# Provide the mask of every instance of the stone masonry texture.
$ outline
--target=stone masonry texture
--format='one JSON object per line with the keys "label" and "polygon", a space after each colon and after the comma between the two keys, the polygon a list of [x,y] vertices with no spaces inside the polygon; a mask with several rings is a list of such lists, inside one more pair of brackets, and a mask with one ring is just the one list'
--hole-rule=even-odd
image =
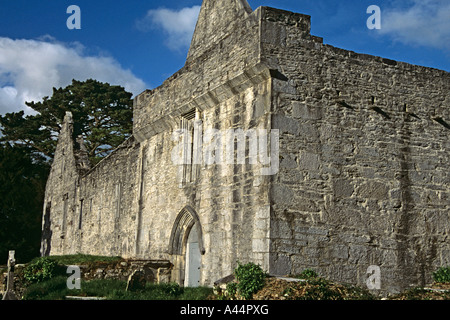
{"label": "stone masonry texture", "polygon": [[[81,144],[73,139],[73,125],[70,112],[66,115],[48,182],[43,217],[42,255],[85,253],[137,259],[167,260],[173,264],[171,280],[183,284],[186,266],[186,248],[189,236],[194,229],[201,254],[200,284],[210,286],[217,280],[231,274],[239,261],[259,263],[268,273],[279,275],[297,274],[308,268],[333,280],[365,286],[368,266],[380,266],[382,291],[395,292],[431,282],[431,275],[438,267],[450,265],[450,176],[449,172],[450,144],[450,76],[447,72],[344,50],[324,44],[321,38],[311,35],[309,16],[262,6],[253,11],[245,0],[204,0],[185,66],[156,89],[143,92],[135,98],[133,136],[95,167],[90,168],[84,159]],[[261,175],[262,163],[250,163],[248,143],[245,164],[174,164],[173,155],[178,142],[172,137],[175,130],[192,127],[201,123],[202,130],[279,130],[279,170],[270,175]]]}

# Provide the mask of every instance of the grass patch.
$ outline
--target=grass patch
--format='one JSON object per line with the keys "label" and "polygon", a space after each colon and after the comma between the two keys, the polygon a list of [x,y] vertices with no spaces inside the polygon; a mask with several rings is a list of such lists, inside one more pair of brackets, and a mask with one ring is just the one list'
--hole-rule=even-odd
{"label": "grass patch", "polygon": [[108,279],[108,280],[103,279],[87,281],[81,281],[81,290],[69,290],[66,285],[67,277],[59,276],[43,282],[30,285],[27,290],[24,296],[24,300],[65,300],[67,296],[96,297],[104,297],[108,300],[204,300],[213,293],[213,289],[204,287],[192,288],[183,288],[174,283],[166,284],[157,284],[147,283],[145,289],[133,292],[126,291],[126,281]]}
{"label": "grass patch", "polygon": [[115,290],[108,294],[107,299],[110,300],[206,300],[214,291],[210,288],[205,287],[187,288],[180,287],[176,284],[172,283],[166,284],[150,284],[152,283],[146,285],[146,289],[133,292],[122,290]]}
{"label": "grass patch", "polygon": [[58,276],[43,282],[33,284],[27,287],[26,291],[23,298],[25,300],[65,300],[65,296],[77,296],[86,297],[90,296],[101,297],[105,297],[115,290],[121,290],[125,291],[126,283],[116,280],[105,280],[81,281],[81,290],[71,290],[67,288],[67,276]]}
{"label": "grass patch", "polygon": [[213,289],[205,287],[193,288],[184,288],[175,283],[163,284],[159,284],[147,283],[145,289],[137,291],[126,291],[127,282],[122,280],[109,279],[81,280],[81,290],[69,290],[67,287],[67,277],[65,270],[61,271],[64,266],[71,265],[88,265],[94,263],[114,263],[124,260],[120,257],[111,257],[77,254],[75,255],[66,255],[45,257],[41,257],[33,259],[26,268],[26,273],[31,281],[27,281],[27,287],[23,297],[24,300],[65,300],[67,296],[96,297],[103,297],[109,300],[205,300],[213,293]]}
{"label": "grass patch", "polygon": [[184,288],[184,292],[178,298],[178,300],[207,300],[213,293],[213,289],[209,287],[199,287],[195,288],[187,287],[188,288]]}
{"label": "grass patch", "polygon": [[25,293],[23,297],[24,300],[62,300],[65,296],[69,294],[66,283],[68,277],[62,276],[58,276],[42,282],[32,284],[28,286]]}

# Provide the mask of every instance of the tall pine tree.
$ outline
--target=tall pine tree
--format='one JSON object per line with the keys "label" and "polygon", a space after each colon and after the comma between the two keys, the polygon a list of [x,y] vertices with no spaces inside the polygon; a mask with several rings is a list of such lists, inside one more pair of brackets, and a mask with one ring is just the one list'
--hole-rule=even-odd
{"label": "tall pine tree", "polygon": [[126,92],[123,87],[113,86],[90,79],[84,82],[73,80],[72,84],[65,88],[53,89],[53,97],[45,97],[39,102],[27,102],[28,106],[34,110],[35,114],[25,116],[24,112],[10,113],[0,117],[0,128],[3,135],[0,141],[7,141],[16,145],[24,145],[32,148],[34,159],[44,158],[49,159],[53,158],[56,147],[58,137],[66,111],[72,111],[74,123],[74,137],[82,135],[92,164],[95,164],[107,155],[131,135],[133,110],[132,93]]}
{"label": "tall pine tree", "polygon": [[65,88],[53,89],[52,97],[45,97],[39,102],[28,102],[27,105],[35,111],[33,115],[25,115],[23,111],[0,116],[0,130],[2,134],[0,138],[0,258],[6,262],[8,250],[16,250],[17,261],[24,262],[39,255],[42,221],[41,223],[45,186],[58,137],[66,111],[72,111],[74,126],[74,139],[81,134],[84,138],[90,161],[94,165],[122,143],[132,133],[132,94],[125,91],[123,87],[113,86],[90,79],[84,82],[73,80],[72,84]]}

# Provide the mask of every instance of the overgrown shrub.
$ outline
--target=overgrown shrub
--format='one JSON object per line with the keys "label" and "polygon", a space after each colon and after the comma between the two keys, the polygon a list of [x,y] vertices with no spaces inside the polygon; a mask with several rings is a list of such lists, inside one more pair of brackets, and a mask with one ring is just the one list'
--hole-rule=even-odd
{"label": "overgrown shrub", "polygon": [[229,297],[233,299],[234,299],[237,293],[237,283],[235,282],[229,282],[226,286],[226,291]]}
{"label": "overgrown shrub", "polygon": [[238,266],[235,270],[235,276],[237,280],[237,290],[240,295],[247,300],[252,298],[253,294],[255,293],[264,287],[267,275],[260,266],[255,264],[251,262],[243,265],[238,262]]}
{"label": "overgrown shrub", "polygon": [[63,275],[62,267],[58,265],[58,263],[51,259],[47,257],[43,257],[35,260],[24,268],[23,275],[25,280],[30,284],[35,283],[39,283],[52,278],[58,275]]}
{"label": "overgrown shrub", "polygon": [[433,278],[436,283],[450,283],[450,267],[442,267],[437,270],[437,271],[433,273]]}

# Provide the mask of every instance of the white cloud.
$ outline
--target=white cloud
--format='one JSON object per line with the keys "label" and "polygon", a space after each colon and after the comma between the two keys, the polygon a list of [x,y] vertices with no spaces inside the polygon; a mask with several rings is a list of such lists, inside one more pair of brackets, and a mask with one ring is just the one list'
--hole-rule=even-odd
{"label": "white cloud", "polygon": [[407,8],[382,8],[382,27],[379,33],[389,35],[396,41],[411,45],[415,45],[431,47],[441,49],[450,49],[450,1],[446,0],[410,0]]}
{"label": "white cloud", "polygon": [[172,50],[180,50],[189,47],[200,10],[201,6],[195,6],[191,7],[188,7],[178,10],[162,8],[154,10],[149,10],[144,18],[137,21],[136,26],[142,31],[148,31],[152,29],[162,29],[167,36],[166,45]]}
{"label": "white cloud", "polygon": [[31,110],[23,103],[27,101],[39,101],[45,96],[51,96],[53,87],[64,87],[70,84],[73,79],[82,81],[91,78],[114,85],[122,85],[127,91],[137,94],[145,90],[146,86],[144,82],[133,75],[131,71],[123,69],[115,59],[105,56],[87,56],[83,54],[84,48],[79,43],[70,45],[59,43],[50,37],[44,37],[39,40],[15,40],[8,38],[0,37],[0,114],[22,110],[30,114]]}

